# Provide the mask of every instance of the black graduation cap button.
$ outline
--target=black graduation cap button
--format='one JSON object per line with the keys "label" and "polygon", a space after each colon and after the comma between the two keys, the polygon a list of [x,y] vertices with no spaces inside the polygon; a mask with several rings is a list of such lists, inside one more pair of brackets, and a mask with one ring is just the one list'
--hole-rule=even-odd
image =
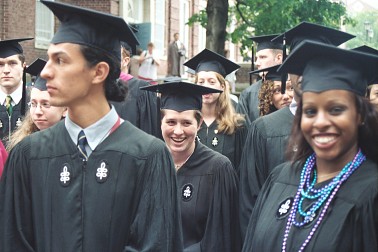
{"label": "black graduation cap button", "polygon": [[193,193],[193,189],[194,189],[192,184],[188,183],[189,184],[185,184],[182,188],[181,192],[182,196],[182,199],[185,201],[190,201],[192,198]]}
{"label": "black graduation cap button", "polygon": [[290,197],[286,199],[279,204],[279,207],[276,213],[276,218],[278,219],[282,219],[289,215],[291,207],[292,207],[294,200],[294,198],[292,197]]}
{"label": "black graduation cap button", "polygon": [[109,166],[107,161],[106,160],[102,160],[99,166],[96,170],[96,174],[95,174],[97,182],[102,183],[104,183],[107,179],[109,175]]}
{"label": "black graduation cap button", "polygon": [[68,163],[64,163],[66,164],[63,164],[61,169],[60,176],[60,181],[61,185],[65,187],[69,186],[69,185],[71,181],[71,176],[70,172],[71,168],[69,164]]}

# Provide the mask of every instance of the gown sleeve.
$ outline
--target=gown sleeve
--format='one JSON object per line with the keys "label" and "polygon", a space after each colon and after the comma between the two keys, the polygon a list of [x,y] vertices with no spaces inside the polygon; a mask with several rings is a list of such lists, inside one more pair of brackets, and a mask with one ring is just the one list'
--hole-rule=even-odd
{"label": "gown sleeve", "polygon": [[[160,122],[158,125],[158,119],[160,118],[160,114],[157,113],[157,105],[156,101],[157,97],[156,97],[155,93],[153,93],[138,89],[139,93],[137,103],[139,109],[138,114],[138,127],[144,131],[158,138],[162,139],[160,127]],[[144,85],[140,85],[141,88]]]}
{"label": "gown sleeve", "polygon": [[165,147],[156,151],[148,161],[144,169],[147,171],[143,178],[145,185],[141,194],[142,196],[137,206],[136,215],[130,229],[130,237],[124,251],[182,251],[182,237],[181,222],[178,198],[178,192],[176,175],[171,157],[169,152]]}
{"label": "gown sleeve", "polygon": [[235,149],[234,153],[235,167],[236,170],[238,175],[240,175],[239,168],[240,162],[245,144],[248,131],[247,125],[243,125],[242,127],[238,128],[235,134]]}
{"label": "gown sleeve", "polygon": [[251,123],[250,118],[249,120],[248,109],[248,93],[245,91],[241,93],[239,99],[236,109],[237,113],[244,114],[245,116],[246,121],[249,126]]}
{"label": "gown sleeve", "polygon": [[252,244],[253,236],[256,235],[260,235],[257,233],[255,233],[256,224],[259,219],[261,213],[261,209],[265,202],[269,194],[272,184],[278,176],[280,171],[282,170],[282,166],[286,164],[282,164],[273,170],[273,171],[268,177],[261,190],[261,192],[258,196],[255,203],[253,210],[251,213],[250,217],[247,221],[248,224],[246,228],[246,232],[244,241],[242,251],[248,252],[253,250],[252,249],[253,243]]}
{"label": "gown sleeve", "polygon": [[225,251],[223,252],[232,251],[240,251],[241,247],[238,212],[238,181],[237,176],[231,163],[229,162],[225,162],[222,169],[217,169],[217,171],[214,175],[214,195],[211,202],[205,233],[201,243],[201,251]]}
{"label": "gown sleeve", "polygon": [[0,251],[5,252],[17,251],[24,252],[30,252],[35,251],[33,248],[33,225],[31,208],[31,203],[30,186],[28,182],[28,159],[30,147],[28,139],[13,147],[4,169],[4,172],[0,182]]}
{"label": "gown sleeve", "polygon": [[[269,174],[267,174],[267,170],[265,167],[264,161],[267,157],[265,145],[266,142],[256,127],[256,121],[250,125],[246,139],[240,163],[239,167],[240,179],[240,212],[241,234],[244,237],[248,223],[251,214],[259,192]],[[273,149],[270,153],[274,153]]]}

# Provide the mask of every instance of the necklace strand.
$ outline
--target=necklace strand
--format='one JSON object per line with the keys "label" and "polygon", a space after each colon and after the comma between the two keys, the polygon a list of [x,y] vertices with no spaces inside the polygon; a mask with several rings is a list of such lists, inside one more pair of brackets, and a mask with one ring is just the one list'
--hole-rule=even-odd
{"label": "necklace strand", "polygon": [[[292,225],[299,227],[309,223],[311,217],[323,204],[325,202],[324,208],[322,210],[318,219],[300,248],[299,251],[303,251],[313,236],[315,232],[324,218],[325,214],[328,209],[330,204],[343,182],[347,180],[355,170],[357,170],[366,159],[365,155],[359,150],[352,162],[349,162],[331,182],[322,188],[317,190],[313,188],[316,181],[316,172],[314,168],[316,157],[313,153],[306,161],[301,173],[301,180],[295,197],[294,202],[287,221],[282,246],[282,252],[286,251],[287,242]],[[302,195],[310,192],[319,194],[320,199],[314,204],[308,212],[301,214],[299,208],[305,197]],[[297,222],[296,220],[297,210],[301,216],[305,216],[303,222]],[[311,184],[310,183],[312,170],[314,173],[314,178]],[[301,194],[305,189],[306,184],[308,186],[306,193]],[[328,198],[328,201],[324,201]],[[313,198],[307,197],[309,199]]]}

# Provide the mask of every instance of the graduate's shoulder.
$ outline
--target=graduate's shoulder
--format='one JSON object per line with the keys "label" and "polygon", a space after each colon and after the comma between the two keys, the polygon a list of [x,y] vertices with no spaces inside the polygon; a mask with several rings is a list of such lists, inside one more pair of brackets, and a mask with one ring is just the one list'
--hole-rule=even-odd
{"label": "graduate's shoulder", "polygon": [[288,107],[286,107],[267,115],[258,118],[249,126],[250,130],[254,130],[263,136],[268,138],[271,137],[278,137],[287,136],[290,134],[293,121],[294,117],[291,113]]}
{"label": "graduate's shoulder", "polygon": [[161,140],[141,130],[129,122],[125,120],[120,127],[114,132],[109,140],[106,145],[105,148],[109,150],[120,151],[128,154],[134,156],[143,158],[161,151],[166,151],[166,147],[165,143]]}
{"label": "graduate's shoulder", "polygon": [[199,158],[198,161],[206,164],[209,168],[214,169],[229,169],[233,170],[233,167],[231,162],[227,157],[222,154],[218,152],[213,150],[201,143],[197,143],[197,150]]}
{"label": "graduate's shoulder", "polygon": [[241,92],[241,96],[247,96],[251,93],[255,93],[259,92],[259,90],[261,86],[261,80],[260,80],[256,82],[246,88]]}

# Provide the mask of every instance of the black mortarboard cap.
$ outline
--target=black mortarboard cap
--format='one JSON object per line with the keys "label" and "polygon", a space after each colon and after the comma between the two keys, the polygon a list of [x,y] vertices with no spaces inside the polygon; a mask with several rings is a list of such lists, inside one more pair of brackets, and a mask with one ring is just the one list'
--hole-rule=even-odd
{"label": "black mortarboard cap", "polygon": [[[375,49],[371,47],[365,45],[355,48],[351,49],[354,50],[366,53],[371,54],[378,56],[378,50]],[[375,75],[372,80],[368,83],[369,85],[374,84],[378,84],[378,70],[377,70]]]}
{"label": "black mortarboard cap", "polygon": [[202,95],[212,93],[221,93],[223,90],[214,89],[191,83],[185,82],[166,82],[168,83],[161,84],[142,87],[141,89],[153,92],[161,93],[161,100],[160,109],[169,109],[174,110],[180,112],[188,110],[201,110],[202,106]]}
{"label": "black mortarboard cap", "polygon": [[271,40],[279,35],[280,34],[269,34],[271,35],[266,35],[250,37],[250,39],[256,42],[257,44],[256,52],[257,52],[264,49],[277,49],[281,50],[283,49],[283,45],[282,42],[278,41],[272,42]]}
{"label": "black mortarboard cap", "polygon": [[293,50],[298,44],[304,40],[312,40],[332,45],[337,46],[355,37],[355,36],[345,32],[335,29],[316,24],[307,22],[303,22],[293,28],[274,38],[272,41],[277,42],[283,42],[285,37],[286,44],[290,46],[290,50]]}
{"label": "black mortarboard cap", "polygon": [[62,43],[73,43],[88,46],[102,51],[114,56],[119,60],[121,60],[121,46],[120,41],[126,41],[131,45],[139,43],[129,25],[120,17],[97,11],[67,4],[43,0],[40,1],[47,6],[61,22],[61,24],[52,39],[51,43],[55,44]]}
{"label": "black mortarboard cap", "polygon": [[34,87],[42,91],[46,91],[47,89],[46,84],[46,80],[40,77],[40,73],[46,64],[46,61],[40,58],[38,58],[26,68],[26,73],[28,73],[33,76],[36,76],[33,87]]}
{"label": "black mortarboard cap", "polygon": [[234,71],[241,67],[230,60],[219,54],[205,48],[204,50],[183,64],[186,66],[196,71],[196,73],[203,71],[212,71],[216,72],[220,74],[224,77]]}
{"label": "black mortarboard cap", "polygon": [[302,75],[302,91],[319,92],[336,89],[339,90],[347,90],[355,93],[364,97],[367,85],[375,75],[376,69],[378,69],[378,56],[373,55],[351,50],[342,49],[334,46],[312,41],[304,41],[292,52],[278,70],[299,75]]}
{"label": "black mortarboard cap", "polygon": [[0,41],[0,58],[6,58],[10,56],[19,54],[23,54],[23,50],[20,44],[18,43],[20,42],[33,39],[34,38],[18,38],[16,39],[12,39],[4,40]]}
{"label": "black mortarboard cap", "polygon": [[277,65],[269,67],[263,69],[255,70],[248,73],[251,74],[256,74],[262,72],[268,72],[262,77],[264,81],[265,80],[281,81],[282,77],[282,73],[281,73],[277,71],[281,64]]}
{"label": "black mortarboard cap", "polygon": [[354,50],[367,53],[375,55],[378,55],[378,50],[368,46],[365,45],[351,49]]}

